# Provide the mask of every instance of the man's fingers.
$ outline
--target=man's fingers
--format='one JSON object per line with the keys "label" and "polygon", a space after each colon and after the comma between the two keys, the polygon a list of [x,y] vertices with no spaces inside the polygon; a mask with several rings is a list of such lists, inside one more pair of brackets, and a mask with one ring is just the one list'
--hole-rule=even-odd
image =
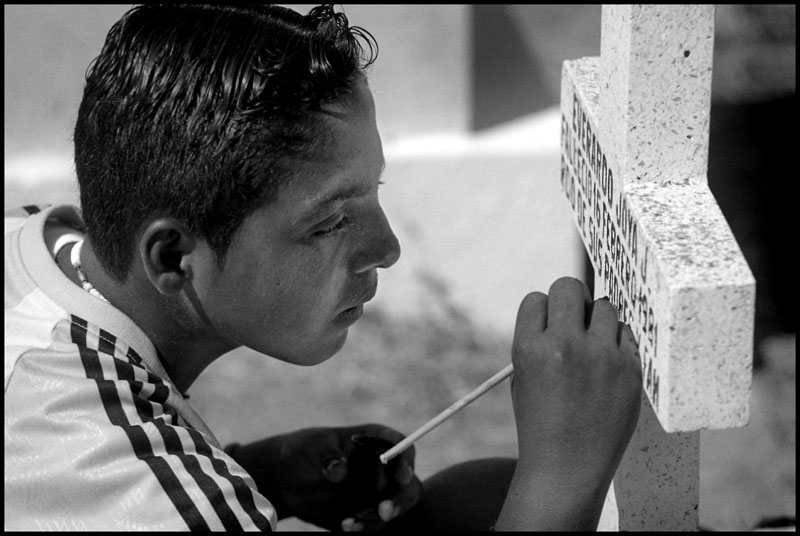
{"label": "man's fingers", "polygon": [[400,461],[396,465],[394,472],[395,479],[403,486],[407,485],[414,479],[414,469],[412,464],[407,459],[400,457]]}
{"label": "man's fingers", "polygon": [[547,329],[555,328],[580,329],[585,329],[586,306],[592,301],[588,289],[585,284],[575,278],[563,277],[555,281],[550,288],[547,303]]}
{"label": "man's fingers", "polygon": [[520,305],[517,317],[517,329],[523,329],[526,334],[534,334],[544,332],[547,326],[548,316],[548,310],[547,306],[548,302],[548,296],[540,292],[532,292],[525,296]]}
{"label": "man's fingers", "polygon": [[614,341],[618,343],[618,329],[619,321],[617,309],[606,299],[600,299],[593,302],[591,309],[591,316],[589,320],[588,330],[597,335],[603,337],[613,337]]}
{"label": "man's fingers", "polygon": [[[402,487],[391,499],[391,519],[408,511],[420,501],[422,494],[422,485],[419,479],[415,477],[410,484]],[[388,515],[389,507],[385,506],[385,510]]]}
{"label": "man's fingers", "polygon": [[394,517],[395,505],[392,500],[387,499],[378,504],[378,514],[381,520],[385,522],[389,521]]}
{"label": "man's fingers", "polygon": [[[405,435],[391,428],[381,425],[371,424],[363,426],[362,431],[363,436],[375,440],[374,446],[376,454],[381,454],[405,438]],[[389,471],[401,485],[406,485],[413,479],[415,462],[415,449],[412,444],[410,447],[402,452],[389,463]]]}
{"label": "man's fingers", "polygon": [[378,424],[367,424],[362,426],[358,427],[361,434],[366,437],[387,441],[393,445],[405,438],[405,436],[400,432],[386,426]]}
{"label": "man's fingers", "polygon": [[337,483],[342,482],[346,476],[348,471],[347,455],[342,446],[337,433],[333,433],[332,429],[324,428],[308,429],[311,435],[305,435],[305,444],[309,454],[308,458],[322,473],[327,481]]}
{"label": "man's fingers", "polygon": [[638,344],[634,334],[630,325],[620,322],[619,329],[619,345],[621,349],[631,354],[638,354]]}

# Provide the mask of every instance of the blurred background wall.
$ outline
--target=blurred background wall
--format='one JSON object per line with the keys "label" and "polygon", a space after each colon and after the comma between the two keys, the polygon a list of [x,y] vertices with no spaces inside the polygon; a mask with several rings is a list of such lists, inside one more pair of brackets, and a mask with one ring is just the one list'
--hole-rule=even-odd
{"label": "blurred background wall", "polygon": [[[588,274],[586,258],[559,185],[559,73],[563,60],[600,55],[600,5],[356,5],[342,6],[351,23],[368,29],[377,39],[381,53],[369,72],[388,164],[380,196],[404,250],[400,262],[382,275],[378,296],[353,330],[345,352],[313,373],[272,363],[244,351],[213,364],[193,388],[193,402],[223,440],[262,436],[262,427],[252,427],[252,416],[262,416],[275,433],[306,424],[381,420],[408,432],[506,363],[517,305],[526,292],[546,289],[557,276]],[[794,271],[789,253],[795,241],[789,158],[794,152],[796,11],[794,5],[717,5],[708,181],[757,279],[756,364],[756,410],[750,431],[706,433],[705,484],[710,505],[700,518],[715,528],[745,528],[767,515],[794,514],[794,462],[775,462],[788,448],[794,456]],[[99,51],[107,31],[130,5],[5,5],[4,10],[4,207],[30,203],[77,201],[70,140],[87,66]],[[513,455],[515,440],[507,392],[498,391],[419,444],[421,473],[476,455]],[[745,458],[735,443],[774,461],[770,470],[732,469],[731,462]],[[480,428],[480,437],[457,434]],[[304,14],[311,5],[290,6]]]}

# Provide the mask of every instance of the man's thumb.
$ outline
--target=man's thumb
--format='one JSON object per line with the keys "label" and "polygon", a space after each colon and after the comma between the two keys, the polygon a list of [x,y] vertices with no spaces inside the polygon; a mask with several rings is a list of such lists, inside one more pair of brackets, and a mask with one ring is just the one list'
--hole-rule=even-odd
{"label": "man's thumb", "polygon": [[347,464],[347,459],[343,456],[332,458],[328,460],[325,467],[322,471],[326,478],[328,480],[335,483],[339,483],[343,481],[346,476],[348,471]]}

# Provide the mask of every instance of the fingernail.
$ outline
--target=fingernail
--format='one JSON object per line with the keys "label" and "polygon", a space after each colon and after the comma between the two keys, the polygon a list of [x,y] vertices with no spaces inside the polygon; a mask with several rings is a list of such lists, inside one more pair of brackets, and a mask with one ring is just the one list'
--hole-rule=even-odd
{"label": "fingernail", "polygon": [[379,516],[383,521],[387,522],[391,520],[393,516],[394,508],[394,503],[390,500],[385,500],[378,504],[378,512]]}

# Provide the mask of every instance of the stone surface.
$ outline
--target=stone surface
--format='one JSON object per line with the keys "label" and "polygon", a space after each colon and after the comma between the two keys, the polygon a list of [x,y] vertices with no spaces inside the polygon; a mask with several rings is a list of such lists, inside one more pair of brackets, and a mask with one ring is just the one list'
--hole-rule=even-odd
{"label": "stone surface", "polygon": [[599,82],[602,89],[599,96],[598,127],[604,153],[615,172],[616,186],[648,181],[669,182],[705,175],[707,169],[708,139],[714,29],[714,5],[609,5],[603,7]]}
{"label": "stone surface", "polygon": [[604,509],[600,528],[607,530],[698,530],[699,522],[700,429],[740,427],[748,423],[752,368],[755,280],[707,185],[708,148],[713,44],[713,6],[603,6],[601,57],[564,62],[562,77],[562,185],[596,274],[595,295],[607,295],[620,312],[620,319],[630,324],[639,344],[644,384],[640,420],[621,462]]}
{"label": "stone surface", "polygon": [[[752,370],[752,338],[755,296],[755,281],[706,183],[711,45],[714,21],[707,10],[676,13],[673,5],[662,12],[617,5],[603,10],[603,48],[616,62],[591,57],[565,63],[562,86],[562,185],[575,213],[576,223],[597,274],[624,321],[629,322],[638,336],[648,396],[666,432],[742,426],[747,422]],[[664,50],[693,51],[708,64],[674,67],[683,60],[665,61]],[[671,64],[657,74],[652,65]],[[686,20],[698,25],[694,32],[685,27]],[[676,87],[687,90],[681,99],[676,97]],[[648,40],[635,37],[639,31],[649,34]],[[666,86],[660,95],[655,84]],[[675,30],[682,19],[684,28]]]}
{"label": "stone surface", "polygon": [[613,483],[618,509],[617,528],[622,531],[658,531],[662,530],[697,531],[699,524],[700,432],[688,432],[668,433],[664,431],[649,402],[643,394],[639,422],[615,476]]}

